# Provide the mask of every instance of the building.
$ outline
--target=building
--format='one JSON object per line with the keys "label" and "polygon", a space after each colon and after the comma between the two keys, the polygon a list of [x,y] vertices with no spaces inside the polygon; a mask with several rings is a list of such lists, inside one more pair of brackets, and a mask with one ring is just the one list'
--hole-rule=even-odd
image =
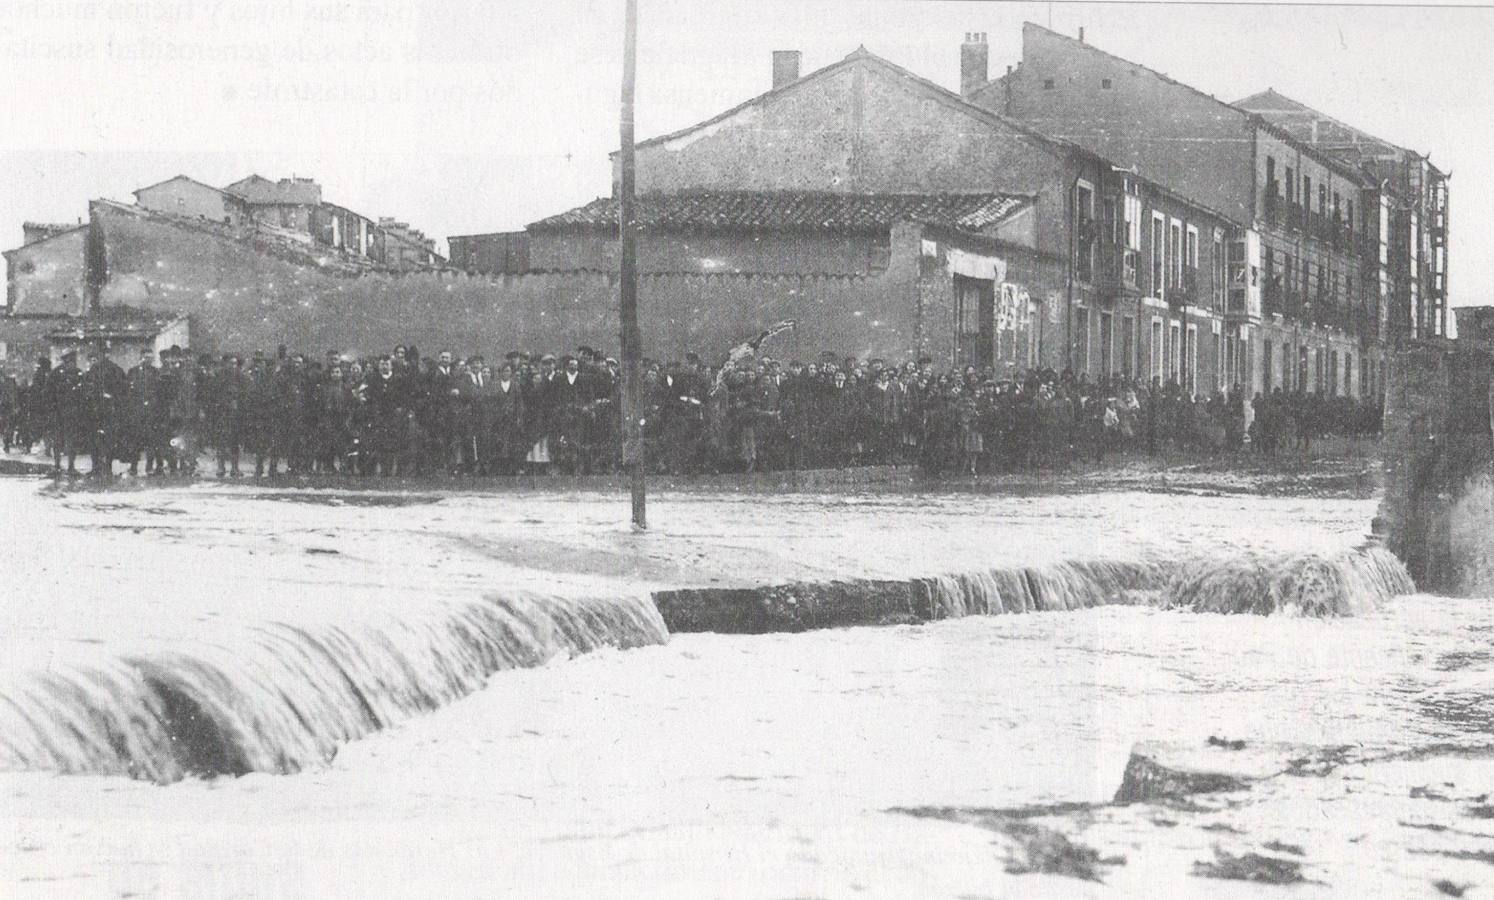
{"label": "building", "polygon": [[228,191],[210,186],[184,175],[180,175],[137,190],[133,193],[137,206],[153,211],[188,218],[203,220],[237,229],[253,222],[249,205],[242,197]]}
{"label": "building", "polygon": [[1380,290],[1389,300],[1395,334],[1417,337],[1447,334],[1447,257],[1449,178],[1424,155],[1368,134],[1270,89],[1238,101],[1234,105],[1257,115],[1310,146],[1351,163],[1370,176],[1374,189],[1361,204],[1358,224],[1351,206],[1344,213],[1345,224],[1366,240],[1362,264],[1381,279]]}
{"label": "building", "polygon": [[[644,277],[712,276],[768,280],[799,277],[853,280],[861,286],[846,305],[801,303],[784,314],[800,321],[800,329],[841,353],[907,359],[921,348],[948,363],[1006,372],[1037,366],[1044,341],[1061,341],[1055,328],[1042,329],[1040,285],[1054,282],[1062,260],[1045,259],[1036,251],[1033,197],[997,193],[880,194],[785,191],[694,190],[641,196],[635,211],[640,234],[638,266]],[[617,199],[603,198],[528,226],[530,261],[539,270],[615,271],[619,263]],[[720,314],[701,308],[702,318]]]}
{"label": "building", "polygon": [[[937,263],[922,260],[913,292],[868,296],[865,307],[831,313],[905,323],[905,343],[887,351],[894,359],[928,355],[942,364],[1065,368],[1090,378],[1118,375],[1173,380],[1204,394],[1238,381],[1245,355],[1227,329],[1227,255],[1246,240],[1240,228],[1222,213],[1122,167],[1078,143],[1057,138],[934,84],[861,48],[834,64],[799,78],[797,53],[774,53],[772,89],[706,121],[638,144],[636,181],[640,194],[640,270],[646,273],[813,273],[849,277],[899,265],[897,236],[909,222],[942,235],[980,242],[952,248],[934,236],[927,239]],[[529,264],[535,270],[615,269],[617,237],[611,201],[603,200],[529,226]],[[992,197],[1014,205],[980,227],[920,212],[926,203],[983,210]],[[961,52],[971,76],[985,83],[985,45],[972,34]],[[940,295],[948,295],[949,315],[935,315]]]}
{"label": "building", "polygon": [[148,349],[157,355],[170,348],[191,349],[191,331],[189,318],[185,315],[153,312],[125,307],[109,307],[90,317],[68,320],[47,333],[47,354],[55,366],[67,352],[77,352],[82,359],[95,349],[102,349],[110,360],[127,370],[138,363],[141,351]]}
{"label": "building", "polygon": [[[1030,23],[1024,26],[1022,60],[993,81],[974,71],[962,79],[966,96],[973,102],[1060,139],[1077,143],[1222,216],[1239,235],[1227,248],[1226,342],[1236,346],[1241,382],[1255,392],[1281,388],[1371,397],[1383,391],[1385,348],[1399,338],[1443,333],[1445,300],[1446,180],[1415,156],[1347,128],[1327,129],[1317,115],[1290,108],[1272,93],[1231,105],[1139,64],[1115,56],[1085,43]],[[1408,185],[1421,185],[1423,212],[1437,226],[1412,233],[1413,214],[1398,214],[1397,187],[1385,187],[1378,167],[1400,167]],[[985,57],[974,39],[961,52],[967,66]]]}
{"label": "building", "polygon": [[380,217],[377,226],[381,236],[382,254],[379,259],[386,264],[395,267],[428,266],[446,262],[445,258],[436,253],[434,239],[427,238],[421,230],[413,228],[407,223],[390,217]]}
{"label": "building", "polygon": [[527,232],[520,231],[448,236],[448,256],[450,264],[469,272],[487,274],[520,274],[530,271]]}
{"label": "building", "polygon": [[240,197],[247,203],[256,223],[307,234],[311,233],[314,212],[322,205],[321,187],[313,179],[297,177],[285,178],[273,181],[257,174],[252,174],[225,187],[224,190]]}

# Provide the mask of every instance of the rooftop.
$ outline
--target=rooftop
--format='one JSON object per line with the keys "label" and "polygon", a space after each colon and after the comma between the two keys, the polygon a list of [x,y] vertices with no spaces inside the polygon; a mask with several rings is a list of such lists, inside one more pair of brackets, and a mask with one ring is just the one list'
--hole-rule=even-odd
{"label": "rooftop", "polygon": [[314,179],[298,177],[284,178],[275,181],[256,174],[252,174],[227,186],[225,190],[243,198],[252,204],[303,204],[314,205],[321,202],[321,188]]}
{"label": "rooftop", "polygon": [[[711,230],[868,232],[885,230],[898,221],[911,220],[966,230],[979,230],[1002,221],[1031,203],[1030,197],[1006,194],[854,194],[813,192],[693,191],[670,194],[645,195],[638,198],[636,216],[640,227],[662,230]],[[528,225],[530,231],[618,227],[618,201],[614,198],[600,198],[585,205]]]}

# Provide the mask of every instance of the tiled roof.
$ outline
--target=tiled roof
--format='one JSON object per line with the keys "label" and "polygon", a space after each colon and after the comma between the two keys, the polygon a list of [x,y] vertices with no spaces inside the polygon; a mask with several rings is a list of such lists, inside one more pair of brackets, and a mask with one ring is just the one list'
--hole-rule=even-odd
{"label": "tiled roof", "polygon": [[[897,221],[912,220],[968,230],[979,230],[1004,219],[1030,203],[1030,198],[1018,195],[990,193],[970,194],[850,194],[815,192],[759,192],[703,191],[643,196],[637,200],[637,221],[641,227],[662,230],[713,230],[862,232],[884,230]],[[618,227],[618,204],[615,198],[601,198],[582,206],[528,225],[531,231]]]}

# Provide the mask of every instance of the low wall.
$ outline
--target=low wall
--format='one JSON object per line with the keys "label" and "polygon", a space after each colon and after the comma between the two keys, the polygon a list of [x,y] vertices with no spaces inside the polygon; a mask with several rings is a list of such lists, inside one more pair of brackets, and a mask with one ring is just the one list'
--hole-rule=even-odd
{"label": "low wall", "polygon": [[[482,277],[453,271],[394,273],[350,268],[336,257],[292,256],[249,244],[207,228],[192,228],[111,205],[95,204],[94,221],[102,236],[108,270],[100,302],[188,313],[201,328],[193,334],[201,349],[243,351],[285,345],[319,353],[329,348],[366,354],[410,342],[429,352],[442,347],[485,352],[490,358],[508,349],[570,349],[580,344],[616,348],[618,289],[615,273],[586,271]],[[780,356],[810,357],[827,348],[846,355],[906,358],[914,354],[917,308],[912,272],[893,264],[886,272],[862,276],[743,274],[648,274],[640,277],[640,304],[646,354],[674,359],[688,349],[717,355],[770,322],[792,317],[800,327],[775,340],[774,349]]]}

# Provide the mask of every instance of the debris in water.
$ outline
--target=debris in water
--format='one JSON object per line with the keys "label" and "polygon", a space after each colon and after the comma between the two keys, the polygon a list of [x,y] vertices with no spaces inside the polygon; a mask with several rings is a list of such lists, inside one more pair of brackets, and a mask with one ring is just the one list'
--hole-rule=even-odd
{"label": "debris in water", "polygon": [[[1011,846],[1005,869],[1008,874],[1052,874],[1103,883],[1104,868],[1127,864],[1123,855],[1103,856],[1095,848],[1074,842],[1058,830],[1030,821],[1030,817],[1042,810],[1031,808],[1012,810],[946,807],[919,807],[915,808],[896,808],[889,811],[921,818],[930,818],[970,825],[998,833],[1010,840]],[[1064,804],[1053,808],[1053,812],[1071,811],[1075,804]]]}
{"label": "debris in water", "polygon": [[1272,840],[1263,845],[1265,849],[1280,853],[1285,853],[1300,856],[1305,856],[1305,851],[1300,845],[1292,844],[1276,840]]}
{"label": "debris in water", "polygon": [[1232,750],[1243,750],[1247,743],[1241,739],[1230,740],[1216,736],[1210,736],[1207,740],[1207,745]]}
{"label": "debris in water", "polygon": [[1433,882],[1433,886],[1442,894],[1454,897],[1462,897],[1469,887],[1474,886],[1470,883],[1457,884],[1447,879],[1441,879]]}
{"label": "debris in water", "polygon": [[1215,862],[1195,862],[1192,874],[1201,877],[1281,885],[1299,883],[1306,880],[1301,873],[1301,863],[1248,852],[1237,856],[1215,847]]}

